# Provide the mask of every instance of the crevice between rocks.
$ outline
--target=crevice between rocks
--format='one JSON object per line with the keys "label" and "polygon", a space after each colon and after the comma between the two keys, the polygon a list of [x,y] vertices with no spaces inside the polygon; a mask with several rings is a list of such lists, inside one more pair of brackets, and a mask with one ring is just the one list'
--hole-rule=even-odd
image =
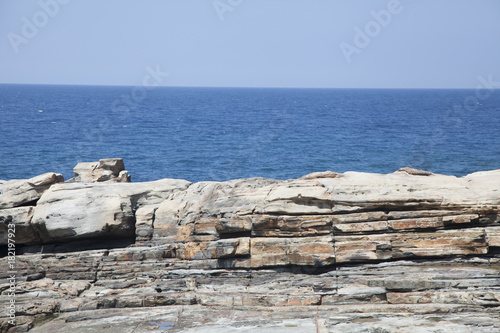
{"label": "crevice between rocks", "polygon": [[[109,250],[113,249],[126,248],[135,243],[135,236],[128,236],[130,237],[114,238],[109,239],[103,238],[85,238],[73,240],[69,242],[59,242],[39,244],[29,245],[16,245],[16,255],[43,253],[47,254],[68,253],[93,250]],[[5,245],[0,248],[0,255],[4,247],[7,248]]]}
{"label": "crevice between rocks", "polygon": [[27,202],[17,205],[14,207],[12,208],[25,207],[34,207],[38,204],[36,203],[41,199],[40,198]]}
{"label": "crevice between rocks", "polygon": [[95,268],[94,280],[89,283],[94,284],[98,281],[98,275],[99,273],[102,269],[105,257],[109,255],[109,250],[106,251],[105,250],[97,263],[97,264]]}

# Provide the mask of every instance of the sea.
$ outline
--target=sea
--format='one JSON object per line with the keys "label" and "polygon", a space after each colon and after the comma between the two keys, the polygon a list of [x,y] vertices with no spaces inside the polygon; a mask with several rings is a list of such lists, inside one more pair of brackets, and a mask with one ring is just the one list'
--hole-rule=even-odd
{"label": "sea", "polygon": [[66,180],[73,176],[73,167],[79,162],[96,161],[103,158],[123,158],[133,182],[151,181],[164,178],[179,178],[194,182],[207,180],[222,181],[239,178],[260,177],[279,179],[297,178],[309,173],[328,170],[339,172],[356,171],[379,173],[391,173],[406,166],[449,175],[462,176],[474,172],[500,168],[500,90],[491,90],[327,89],[232,88],[156,87],[37,85],[0,85],[0,180],[29,178],[47,172],[62,173]]}

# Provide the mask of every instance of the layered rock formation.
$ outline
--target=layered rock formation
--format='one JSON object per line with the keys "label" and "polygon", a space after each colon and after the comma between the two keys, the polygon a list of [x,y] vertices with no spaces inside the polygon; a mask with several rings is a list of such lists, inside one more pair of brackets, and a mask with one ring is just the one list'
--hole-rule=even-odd
{"label": "layered rock formation", "polygon": [[[39,176],[53,181],[32,180],[0,182],[0,221],[16,225],[17,325],[12,328],[5,312],[0,315],[2,331],[54,332],[58,331],[155,332],[492,332],[500,332],[500,170],[474,173],[460,178],[405,168],[388,175],[348,172],[341,174],[331,172],[315,173],[296,179],[284,181],[256,178],[217,182],[192,183],[182,180],[167,179],[144,183],[116,182],[128,179],[120,166],[109,177],[109,165],[120,165],[119,159],[75,167],[75,178],[65,184],[57,174]],[[1,273],[4,284],[0,285],[2,303],[8,301],[8,273]],[[0,266],[8,267],[8,257],[3,257]],[[3,228],[0,239],[4,245],[7,239]]]}
{"label": "layered rock formation", "polygon": [[90,183],[95,182],[130,182],[130,177],[128,173],[125,169],[123,159],[102,159],[97,162],[84,162],[78,163],[76,167],[73,169],[74,177],[67,182],[75,181],[76,182]]}

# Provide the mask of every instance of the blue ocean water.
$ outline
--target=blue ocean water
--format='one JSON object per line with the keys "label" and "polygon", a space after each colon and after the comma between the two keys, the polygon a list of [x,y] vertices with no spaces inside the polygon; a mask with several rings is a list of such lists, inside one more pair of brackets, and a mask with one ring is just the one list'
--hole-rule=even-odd
{"label": "blue ocean water", "polygon": [[406,166],[459,176],[473,172],[500,168],[500,91],[484,91],[478,99],[474,90],[417,90],[214,88],[178,88],[162,87],[146,90],[129,87],[31,85],[0,85],[0,179],[28,178],[49,171],[62,173],[67,180],[72,177],[72,168],[80,161],[95,161],[101,158],[123,157],[134,182],[170,178],[180,178],[192,181],[229,179],[258,176],[279,179],[295,178],[316,171],[332,170],[337,172],[354,171],[389,173]]}

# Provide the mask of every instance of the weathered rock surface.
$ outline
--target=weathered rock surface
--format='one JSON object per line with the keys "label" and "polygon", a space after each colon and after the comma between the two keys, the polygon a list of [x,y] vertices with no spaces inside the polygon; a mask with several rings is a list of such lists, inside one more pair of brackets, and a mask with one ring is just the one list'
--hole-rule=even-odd
{"label": "weathered rock surface", "polygon": [[21,244],[26,244],[39,243],[42,241],[38,235],[38,233],[33,227],[31,223],[34,210],[34,207],[28,207],[19,207],[0,210],[0,245],[7,245],[8,237],[8,224],[14,224],[15,226],[16,233],[15,242]]}
{"label": "weathered rock surface", "polygon": [[73,169],[74,177],[70,181],[87,183],[102,182],[130,182],[130,176],[125,169],[123,159],[119,158],[113,158],[109,159],[102,159],[97,162],[84,162],[78,163],[76,167]]}
{"label": "weathered rock surface", "polygon": [[[134,236],[136,224],[135,211],[141,212],[148,209],[154,210],[163,201],[177,191],[184,190],[191,183],[181,180],[162,180],[153,182],[131,184],[117,183],[110,184],[92,183],[65,183],[52,186],[42,197],[37,204],[32,221],[33,225],[40,230],[44,230],[41,236],[44,242],[65,241],[82,238],[95,237],[105,238]],[[143,224],[151,223],[146,216],[139,215],[138,228],[142,228]]]}
{"label": "weathered rock surface", "polygon": [[39,200],[44,191],[48,189],[53,184],[64,181],[62,175],[54,173],[47,173],[25,180],[13,180],[0,183],[0,209],[11,208],[33,203]]}
{"label": "weathered rock surface", "polygon": [[[0,221],[16,225],[16,327],[9,326],[6,312],[0,314],[0,331],[59,332],[221,332],[500,332],[500,170],[474,173],[460,178],[404,168],[387,175],[350,172],[345,173],[321,172],[286,181],[258,178],[196,183],[169,179],[145,183],[97,182],[93,175],[88,182],[55,183],[44,189],[34,207],[10,207],[11,198],[0,202]],[[1,271],[0,302],[9,303],[9,273]],[[130,238],[132,243],[126,247],[115,247],[113,239]],[[5,228],[0,225],[0,242],[6,244]],[[6,255],[0,262],[1,267],[9,267]],[[10,186],[12,194],[22,192]]]}

